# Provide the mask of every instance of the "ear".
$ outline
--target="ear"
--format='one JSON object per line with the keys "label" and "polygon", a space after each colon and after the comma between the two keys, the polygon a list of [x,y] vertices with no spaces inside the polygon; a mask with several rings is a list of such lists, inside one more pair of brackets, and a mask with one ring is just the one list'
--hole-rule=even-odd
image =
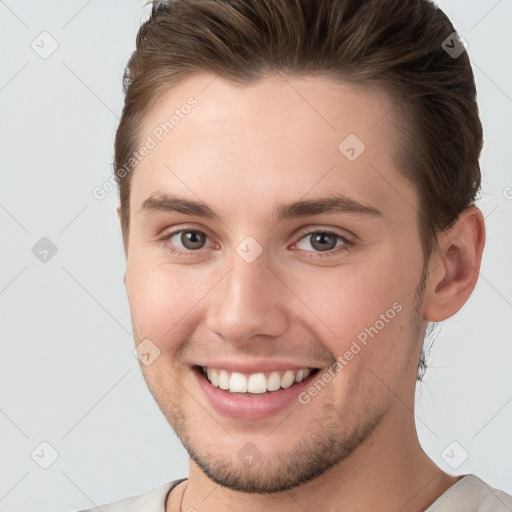
{"label": "ear", "polygon": [[452,316],[458,312],[471,295],[478,279],[483,250],[485,243],[485,227],[483,215],[479,209],[473,206],[466,209],[460,214],[454,226],[442,233],[438,239],[439,249],[436,256],[432,258],[424,304],[424,317],[431,322],[440,322]]}

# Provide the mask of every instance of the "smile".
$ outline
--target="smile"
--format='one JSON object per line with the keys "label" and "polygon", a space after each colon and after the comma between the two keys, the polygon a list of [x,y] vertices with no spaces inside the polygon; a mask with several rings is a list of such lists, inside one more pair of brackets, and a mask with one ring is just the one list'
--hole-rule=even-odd
{"label": "smile", "polygon": [[318,370],[315,368],[308,368],[289,370],[265,372],[260,372],[249,374],[245,374],[224,369],[212,368],[201,366],[200,369],[204,376],[213,386],[232,393],[237,393],[249,395],[260,395],[269,392],[273,392],[282,389],[286,389],[305,380],[312,373]]}

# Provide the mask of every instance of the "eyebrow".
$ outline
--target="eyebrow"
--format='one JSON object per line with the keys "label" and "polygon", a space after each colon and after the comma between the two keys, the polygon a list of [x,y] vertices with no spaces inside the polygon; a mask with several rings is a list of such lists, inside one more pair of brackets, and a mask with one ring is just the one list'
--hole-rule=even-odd
{"label": "eyebrow", "polygon": [[[347,197],[341,194],[334,194],[328,197],[305,200],[279,205],[273,212],[273,222],[277,223],[285,219],[291,219],[328,213],[345,213],[369,216],[382,216],[382,212],[376,208]],[[186,199],[173,195],[159,193],[149,196],[142,204],[141,211],[146,212],[175,212],[198,217],[220,220],[219,216],[208,206],[204,203]]]}

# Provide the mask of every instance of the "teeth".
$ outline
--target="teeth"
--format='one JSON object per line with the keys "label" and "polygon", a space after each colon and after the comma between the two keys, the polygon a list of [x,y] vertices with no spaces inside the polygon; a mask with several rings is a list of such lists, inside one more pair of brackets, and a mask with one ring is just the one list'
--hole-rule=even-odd
{"label": "teeth", "polygon": [[310,375],[311,371],[312,370],[307,369],[303,369],[298,372],[295,378],[295,382],[300,382],[304,380]]}
{"label": "teeth", "polygon": [[265,393],[267,390],[267,380],[265,377],[264,373],[257,373],[249,376],[247,387],[247,391],[250,393],[256,393],[254,394]]}
{"label": "teeth", "polygon": [[219,372],[216,371],[211,369],[208,369],[207,372],[208,379],[209,379],[213,386],[218,387],[219,385]]}
{"label": "teeth", "polygon": [[268,391],[276,391],[282,388],[287,388],[306,379],[311,373],[311,369],[289,370],[284,372],[273,371],[266,375],[262,372],[257,373],[247,376],[238,372],[229,372],[223,369],[217,369],[202,367],[209,381],[215,387],[235,393],[243,393],[262,394]]}
{"label": "teeth", "polygon": [[234,392],[247,393],[247,379],[242,373],[233,372],[230,379],[229,384],[229,391]]}
{"label": "teeth", "polygon": [[278,372],[275,371],[270,374],[267,384],[267,387],[268,391],[275,391],[281,388],[281,380]]}
{"label": "teeth", "polygon": [[290,387],[294,382],[295,380],[295,375],[293,371],[289,370],[288,370],[281,379],[281,387],[286,388]]}
{"label": "teeth", "polygon": [[[230,377],[227,371],[225,370],[220,370],[218,380],[218,387],[224,390],[228,390],[230,386]],[[212,375],[217,373],[219,371],[217,370],[211,369]],[[213,377],[211,383],[213,384]]]}

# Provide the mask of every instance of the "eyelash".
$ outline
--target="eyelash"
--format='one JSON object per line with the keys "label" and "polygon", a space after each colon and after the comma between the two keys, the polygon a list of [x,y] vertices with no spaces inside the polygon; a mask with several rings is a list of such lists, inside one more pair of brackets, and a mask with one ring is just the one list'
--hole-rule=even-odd
{"label": "eyelash", "polygon": [[[316,234],[321,234],[331,236],[336,239],[336,243],[339,241],[343,242],[343,245],[327,251],[302,251],[308,253],[306,257],[311,258],[315,258],[330,257],[341,252],[344,252],[354,245],[352,241],[343,236],[338,233],[332,231],[318,229],[320,230],[308,231],[301,234],[297,243],[311,235]],[[174,236],[181,233],[188,232],[198,233],[207,236],[205,233],[199,230],[191,229],[180,229],[167,234],[159,240],[159,241],[166,249],[175,254],[182,256],[192,256],[201,251],[201,249],[195,250],[183,250],[169,244],[169,240]]]}

